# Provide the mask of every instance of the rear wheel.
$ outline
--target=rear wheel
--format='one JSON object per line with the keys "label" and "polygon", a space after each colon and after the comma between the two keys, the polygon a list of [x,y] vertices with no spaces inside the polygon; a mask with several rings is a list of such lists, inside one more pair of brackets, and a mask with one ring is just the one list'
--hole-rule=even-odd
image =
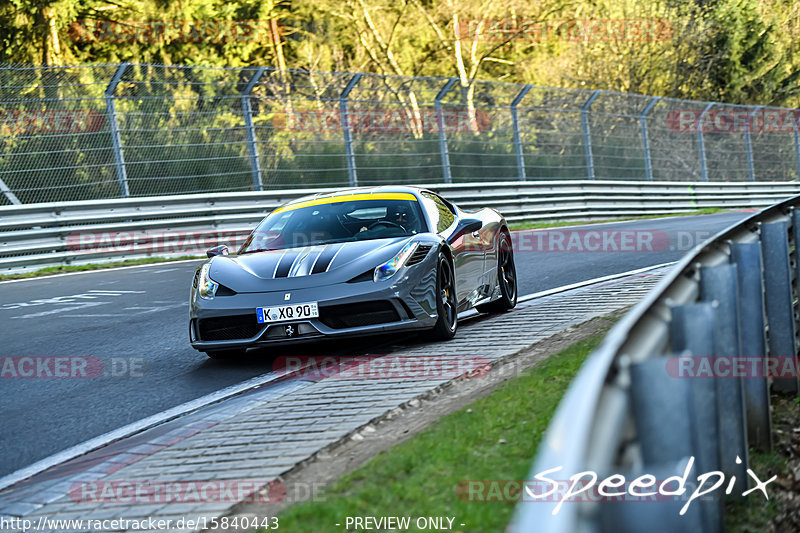
{"label": "rear wheel", "polygon": [[513,254],[513,248],[511,244],[511,239],[507,233],[503,233],[498,248],[498,282],[501,294],[500,298],[489,303],[476,306],[478,312],[494,313],[507,311],[515,307],[517,300],[517,280]]}
{"label": "rear wheel", "polygon": [[234,349],[230,350],[221,350],[209,351],[205,352],[208,357],[215,360],[227,360],[229,361],[241,359],[245,355],[246,350],[238,349]]}
{"label": "rear wheel", "polygon": [[455,279],[453,269],[450,262],[444,254],[440,253],[437,266],[436,298],[438,318],[436,323],[430,332],[430,337],[435,340],[447,340],[454,337],[457,327],[457,304],[455,292]]}

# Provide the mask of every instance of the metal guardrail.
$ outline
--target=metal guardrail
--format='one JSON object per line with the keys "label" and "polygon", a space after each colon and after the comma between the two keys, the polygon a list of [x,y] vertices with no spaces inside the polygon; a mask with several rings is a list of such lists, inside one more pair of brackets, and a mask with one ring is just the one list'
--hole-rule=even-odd
{"label": "metal guardrail", "polygon": [[[773,206],[726,229],[685,256],[638,305],[611,330],[600,347],[591,354],[571,384],[547,430],[528,478],[560,466],[562,470],[545,475],[549,479],[567,480],[576,473],[591,471],[598,474],[598,481],[612,474],[623,474],[629,482],[641,474],[653,474],[659,481],[685,472],[691,456],[696,459],[688,480],[699,485],[698,474],[721,470],[725,482],[714,492],[694,502],[683,517],[679,514],[692,490],[680,497],[654,502],[568,502],[553,515],[556,503],[532,497],[544,493],[537,487],[523,493],[513,521],[512,530],[557,533],[581,531],[701,531],[708,533],[723,531],[722,497],[733,475],[732,496],[740,496],[748,484],[748,450],[771,450],[770,389],[797,395],[798,306],[800,263],[796,246],[800,241],[800,195]],[[769,372],[768,360],[793,366],[792,376],[758,377]],[[742,360],[745,369],[734,372],[727,364]],[[675,368],[680,361],[687,365],[682,371]],[[751,498],[762,498],[758,490]]]}
{"label": "metal guardrail", "polygon": [[[208,249],[218,241],[234,246],[244,238],[266,214],[286,201],[311,193],[335,189],[295,189],[279,191],[206,194],[51,203],[0,207],[0,271],[20,271],[62,264],[78,264],[152,256],[169,257],[202,253],[204,240]],[[800,192],[800,182],[715,183],[580,181],[565,180],[518,183],[439,184],[430,186],[464,208],[492,207],[503,213],[510,222],[605,219],[645,215],[665,215],[707,208],[760,208]]]}
{"label": "metal guardrail", "polygon": [[458,79],[284,70],[258,66],[235,68],[121,63],[109,65],[54,66],[0,65],[0,205],[190,193],[409,183],[582,179],[668,181],[787,181],[800,179],[800,111],[791,109],[702,102],[596,90],[565,89],[472,80],[465,86]]}

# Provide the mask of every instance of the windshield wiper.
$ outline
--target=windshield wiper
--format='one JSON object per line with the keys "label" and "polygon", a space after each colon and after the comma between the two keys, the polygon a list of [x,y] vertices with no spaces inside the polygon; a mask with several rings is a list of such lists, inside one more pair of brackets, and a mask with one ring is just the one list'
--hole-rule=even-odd
{"label": "windshield wiper", "polygon": [[246,250],[241,252],[240,255],[245,254],[255,253],[266,252],[275,251],[278,249],[253,249],[251,250]]}

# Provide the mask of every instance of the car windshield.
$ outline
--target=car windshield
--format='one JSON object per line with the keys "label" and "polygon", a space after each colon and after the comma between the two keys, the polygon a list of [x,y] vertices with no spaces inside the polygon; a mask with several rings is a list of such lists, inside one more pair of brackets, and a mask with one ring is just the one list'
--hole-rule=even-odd
{"label": "car windshield", "polygon": [[[285,206],[274,211],[264,219],[250,235],[240,249],[238,253],[250,253],[313,245],[320,245],[344,242],[410,236],[425,231],[420,207],[414,195],[407,193],[395,193],[383,195],[350,195],[337,202],[338,197],[322,198]],[[352,199],[363,197],[370,199]]]}

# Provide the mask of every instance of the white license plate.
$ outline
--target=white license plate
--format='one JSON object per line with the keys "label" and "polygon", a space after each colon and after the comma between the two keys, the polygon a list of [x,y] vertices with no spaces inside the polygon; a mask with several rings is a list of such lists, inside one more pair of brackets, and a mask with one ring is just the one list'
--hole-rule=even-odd
{"label": "white license plate", "polygon": [[256,309],[258,323],[270,323],[301,320],[305,319],[316,318],[319,316],[318,306],[317,302],[309,302],[290,305],[269,307],[260,307]]}

